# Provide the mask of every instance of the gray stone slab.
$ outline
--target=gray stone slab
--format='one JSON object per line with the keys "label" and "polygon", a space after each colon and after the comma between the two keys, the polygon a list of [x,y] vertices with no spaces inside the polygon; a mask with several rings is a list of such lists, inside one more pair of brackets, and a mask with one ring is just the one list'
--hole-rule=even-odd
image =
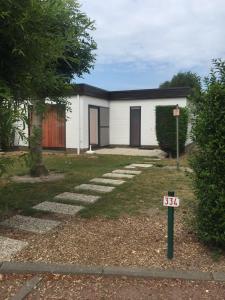
{"label": "gray stone slab", "polygon": [[88,195],[76,193],[65,192],[65,193],[60,194],[55,197],[55,200],[65,200],[69,201],[80,202],[84,204],[92,204],[96,202],[96,201],[100,199],[100,196]]}
{"label": "gray stone slab", "polygon": [[112,178],[127,179],[132,179],[135,175],[126,174],[112,173],[107,173],[103,175],[103,177]]}
{"label": "gray stone slab", "polygon": [[87,266],[68,264],[51,264],[40,262],[36,263],[26,262],[4,262],[0,268],[0,273],[4,274],[15,273],[23,274],[26,273],[40,273],[38,274],[47,273],[61,274],[68,275],[85,274],[94,275],[92,274],[107,276],[117,276],[142,277],[150,278],[171,279],[176,279],[210,281],[214,279],[211,272],[190,271],[174,270],[170,269],[166,270],[162,269],[146,268],[131,267],[109,266]]}
{"label": "gray stone slab", "polygon": [[32,177],[27,175],[23,176],[15,176],[11,177],[11,180],[18,183],[32,183],[49,182],[61,180],[65,178],[65,174],[51,174],[50,172],[50,174],[46,176],[36,177]]}
{"label": "gray stone slab", "polygon": [[92,191],[101,193],[105,193],[112,192],[115,188],[116,187],[106,186],[97,185],[89,184],[82,184],[74,188],[77,190],[81,190]]}
{"label": "gray stone slab", "polygon": [[137,168],[131,165],[128,165],[123,168],[128,169],[135,169]]}
{"label": "gray stone slab", "polygon": [[29,292],[30,294],[34,288],[39,284],[42,279],[42,277],[38,276],[34,276],[33,278],[25,282],[25,283],[16,294],[16,295],[11,298],[11,300],[24,300],[26,296],[28,296]]}
{"label": "gray stone slab", "polygon": [[0,237],[0,261],[5,261],[10,260],[10,258],[18,252],[22,250],[24,247],[28,246],[28,243],[23,241],[13,239],[1,236]]}
{"label": "gray stone slab", "polygon": [[141,163],[139,164],[132,164],[132,166],[139,168],[149,168],[154,166],[151,164],[149,164],[145,163],[147,164],[143,163],[144,164]]}
{"label": "gray stone slab", "polygon": [[4,221],[0,223],[0,225],[1,225],[22,230],[41,234],[45,233],[54,228],[60,224],[60,222],[51,220],[42,219],[24,216],[18,215],[16,215],[11,218]]}
{"label": "gray stone slab", "polygon": [[34,209],[44,211],[56,213],[70,215],[74,215],[78,213],[79,211],[83,209],[83,207],[81,206],[77,206],[65,204],[60,203],[52,202],[45,201],[33,207]]}
{"label": "gray stone slab", "polygon": [[109,266],[103,268],[103,273],[104,275],[123,276],[127,276],[157,278],[179,279],[190,280],[204,280],[208,281],[213,279],[212,278],[211,273],[207,272],[191,271],[167,270],[156,269],[152,269],[125,267],[119,267]]}
{"label": "gray stone slab", "polygon": [[0,273],[8,274],[13,273],[22,274],[29,273],[27,274],[34,273],[42,273],[67,274],[73,275],[80,274],[87,274],[91,275],[95,274],[100,275],[103,273],[103,267],[101,266],[86,266],[70,264],[55,264],[40,262],[3,262],[2,266],[0,268]]}
{"label": "gray stone slab", "polygon": [[213,272],[212,275],[214,280],[217,281],[221,281],[225,282],[225,272]]}
{"label": "gray stone slab", "polygon": [[93,179],[89,182],[98,183],[105,184],[109,184],[117,186],[121,185],[126,182],[122,180],[111,179],[101,178],[95,178]]}
{"label": "gray stone slab", "polygon": [[113,171],[112,172],[112,173],[125,174],[137,175],[141,174],[141,171],[129,170],[118,169]]}

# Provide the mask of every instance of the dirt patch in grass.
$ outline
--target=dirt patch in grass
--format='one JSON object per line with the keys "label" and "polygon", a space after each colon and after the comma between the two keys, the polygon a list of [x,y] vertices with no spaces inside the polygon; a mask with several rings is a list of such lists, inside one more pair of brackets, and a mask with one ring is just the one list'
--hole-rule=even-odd
{"label": "dirt patch in grass", "polygon": [[182,215],[176,216],[175,237],[175,251],[174,260],[168,261],[166,257],[167,237],[167,230],[166,211],[157,215],[133,217],[123,217],[116,220],[110,220],[102,218],[88,219],[75,218],[70,221],[60,230],[44,236],[34,238],[31,244],[18,255],[15,258],[16,261],[38,261],[60,263],[68,263],[90,265],[98,265],[137,266],[163,268],[165,269],[170,268],[188,270],[216,271],[225,270],[225,256],[221,256],[217,261],[214,260],[211,253],[205,247],[200,244],[193,233],[185,228],[183,224]]}

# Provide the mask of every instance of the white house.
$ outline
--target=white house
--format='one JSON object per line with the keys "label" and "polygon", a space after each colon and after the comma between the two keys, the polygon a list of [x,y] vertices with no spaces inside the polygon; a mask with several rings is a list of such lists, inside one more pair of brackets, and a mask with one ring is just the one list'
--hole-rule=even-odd
{"label": "white house", "polygon": [[[178,104],[181,108],[187,106],[187,96],[190,90],[186,88],[153,89],[118,91],[108,91],[85,84],[80,84],[75,86],[74,91],[69,97],[71,104],[71,112],[58,113],[55,105],[48,105],[48,109],[43,124],[43,147],[45,148],[74,150],[81,151],[89,148],[89,145],[101,147],[111,145],[116,146],[154,147],[158,145],[156,138],[155,125],[156,125],[155,114],[155,107],[159,105],[174,105]],[[22,141],[18,141],[16,145],[23,146]]]}

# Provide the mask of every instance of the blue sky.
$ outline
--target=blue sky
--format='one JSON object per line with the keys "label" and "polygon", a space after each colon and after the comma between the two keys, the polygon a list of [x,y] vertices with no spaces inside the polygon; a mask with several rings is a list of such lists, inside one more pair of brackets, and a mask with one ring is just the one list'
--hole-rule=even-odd
{"label": "blue sky", "polygon": [[157,88],[162,81],[169,80],[176,73],[180,71],[193,71],[202,76],[208,75],[212,58],[225,58],[225,0],[219,0],[113,0],[109,1],[97,0],[80,0],[81,8],[96,24],[96,30],[93,34],[98,46],[96,64],[90,75],[85,75],[83,79],[79,79],[78,82],[83,82],[109,90],[137,89],[148,88]]}

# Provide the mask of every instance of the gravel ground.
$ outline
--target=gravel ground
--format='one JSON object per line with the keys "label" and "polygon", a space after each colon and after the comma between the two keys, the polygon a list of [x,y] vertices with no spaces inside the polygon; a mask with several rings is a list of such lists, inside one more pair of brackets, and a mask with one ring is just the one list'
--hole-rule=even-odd
{"label": "gravel ground", "polygon": [[26,281],[27,280],[28,280],[33,276],[29,275],[4,275],[4,276],[0,274],[0,300],[6,300],[10,299],[16,294]]}
{"label": "gravel ground", "polygon": [[89,265],[132,266],[163,268],[186,270],[217,271],[225,271],[225,256],[221,256],[218,261],[213,260],[212,255],[203,245],[199,243],[193,234],[184,229],[181,221],[181,217],[177,217],[175,221],[175,256],[173,261],[166,260],[166,251],[167,243],[166,233],[167,223],[165,215],[160,214],[149,217],[144,216],[134,217],[124,217],[115,220],[99,218],[91,219],[82,219],[78,217],[70,218],[64,225],[59,227],[51,233],[42,236],[34,235],[30,236],[30,245],[21,252],[13,259],[17,261],[31,261],[35,262],[39,261],[57,263],[68,263]]}
{"label": "gravel ground", "polygon": [[28,300],[41,299],[65,299],[69,300],[78,299],[86,300],[105,299],[114,299],[118,300],[135,299],[139,300],[143,299],[160,300],[173,300],[177,299],[181,300],[185,299],[202,300],[209,299],[220,300],[225,299],[225,287],[222,283],[206,282],[199,282],[175,280],[153,280],[124,278],[104,277],[64,276],[54,276],[46,276],[40,284],[38,288],[31,293],[27,298]]}

